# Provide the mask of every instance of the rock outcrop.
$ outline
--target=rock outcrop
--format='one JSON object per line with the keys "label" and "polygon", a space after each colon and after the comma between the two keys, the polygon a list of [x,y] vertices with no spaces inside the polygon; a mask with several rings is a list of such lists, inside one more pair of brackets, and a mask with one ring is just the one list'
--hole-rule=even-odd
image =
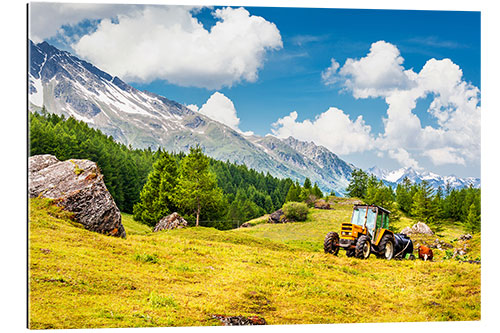
{"label": "rock outcrop", "polygon": [[177,213],[175,212],[163,218],[155,225],[154,232],[157,232],[163,230],[168,230],[175,229],[184,228],[188,226],[188,222]]}
{"label": "rock outcrop", "polygon": [[453,248],[453,245],[450,244],[443,241],[439,239],[435,239],[433,243],[428,246],[431,248],[433,248],[441,250],[444,249],[449,248]]}
{"label": "rock outcrop", "polygon": [[416,224],[411,227],[407,227],[402,230],[401,233],[408,235],[417,234],[422,234],[433,235],[434,233],[426,224],[421,222],[417,222]]}
{"label": "rock outcrop", "polygon": [[272,213],[271,213],[268,219],[268,223],[284,223],[288,222],[286,218],[282,209],[280,209],[276,211]]}
{"label": "rock outcrop", "polygon": [[251,316],[247,317],[243,316],[236,316],[216,315],[212,315],[212,318],[218,319],[222,324],[224,326],[233,326],[256,325],[267,325],[267,323],[264,318],[256,316]]}
{"label": "rock outcrop", "polygon": [[470,240],[472,239],[472,235],[470,234],[464,234],[460,236],[459,239],[460,240],[465,241]]}
{"label": "rock outcrop", "polygon": [[323,199],[318,199],[320,200],[316,200],[314,204],[314,208],[319,209],[324,209],[328,210],[333,209],[333,208],[330,203],[331,202],[328,202]]}
{"label": "rock outcrop", "polygon": [[29,196],[54,199],[57,204],[66,210],[74,213],[74,220],[83,225],[86,229],[104,234],[120,237],[126,237],[125,230],[121,222],[121,214],[103,180],[103,176],[96,163],[88,160],[73,159],[64,161],[60,161],[52,155],[37,155],[29,158]]}

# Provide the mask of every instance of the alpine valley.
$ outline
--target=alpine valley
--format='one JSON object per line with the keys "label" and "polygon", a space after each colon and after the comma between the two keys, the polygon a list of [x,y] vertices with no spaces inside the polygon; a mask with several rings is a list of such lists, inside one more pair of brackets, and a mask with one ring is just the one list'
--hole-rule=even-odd
{"label": "alpine valley", "polygon": [[[286,177],[303,182],[306,177],[317,184],[325,192],[335,191],[338,195],[343,195],[355,166],[344,161],[323,146],[318,146],[311,142],[301,142],[292,137],[282,139],[269,135],[262,137],[254,135],[246,135],[174,101],[150,92],[138,90],[119,79],[74,56],[68,52],[59,50],[46,42],[35,44],[29,41],[29,111],[38,113],[44,107],[48,112],[76,118],[112,137],[119,142],[137,148],[147,148],[156,149],[161,147],[169,151],[188,151],[190,146],[199,144],[207,155],[219,160],[228,160],[280,178]],[[393,184],[400,182],[402,177],[386,179],[390,172],[377,172],[368,170],[378,177]],[[479,185],[479,179],[457,179],[456,186],[465,186],[472,181],[474,185]]]}

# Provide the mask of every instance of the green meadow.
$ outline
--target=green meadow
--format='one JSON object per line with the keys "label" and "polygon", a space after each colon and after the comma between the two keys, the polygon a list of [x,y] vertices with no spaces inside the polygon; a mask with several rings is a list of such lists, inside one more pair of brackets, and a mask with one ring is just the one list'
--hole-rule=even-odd
{"label": "green meadow", "polygon": [[[130,215],[123,214],[121,218],[127,233],[126,239],[111,237],[88,231],[71,220],[71,215],[44,199],[31,199],[29,229],[29,325],[31,329],[70,328],[89,328],[221,325],[212,315],[256,315],[264,318],[270,325],[334,323],[447,321],[468,321],[481,319],[481,265],[447,258],[445,250],[434,250],[434,261],[406,260],[381,260],[373,255],[367,260],[346,257],[342,250],[337,257],[323,253],[322,246],[327,231],[339,231],[341,223],[349,220],[353,203],[347,199],[337,199],[333,210],[310,209],[307,221],[282,224],[268,224],[265,217],[250,221],[253,227],[224,231],[202,227],[197,227],[153,233],[149,227],[134,221]],[[445,223],[438,235],[415,240],[432,242],[435,238],[457,245],[457,238],[465,232],[460,224]],[[480,234],[475,234],[468,246],[469,259],[480,259]],[[417,222],[404,217],[392,226],[399,230]]]}

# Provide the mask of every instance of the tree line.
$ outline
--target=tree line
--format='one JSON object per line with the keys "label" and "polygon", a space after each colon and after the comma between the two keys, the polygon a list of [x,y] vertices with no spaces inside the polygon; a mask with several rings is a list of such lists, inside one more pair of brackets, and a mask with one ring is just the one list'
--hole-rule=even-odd
{"label": "tree line", "polygon": [[[151,225],[175,209],[186,214],[188,221],[196,225],[196,216],[200,225],[210,226],[225,229],[238,226],[242,222],[276,210],[282,206],[293,182],[291,179],[281,179],[250,169],[243,165],[220,161],[205,156],[199,148],[187,154],[183,153],[170,153],[161,149],[154,151],[150,149],[136,149],[117,142],[110,136],[105,135],[99,130],[89,127],[85,122],[48,113],[43,110],[39,113],[29,113],[29,155],[52,154],[61,160],[74,159],[88,159],[97,163],[103,173],[106,186],[121,211],[133,214],[141,222]],[[212,203],[205,204],[206,208],[196,213],[185,199],[188,193],[201,192],[196,188],[192,188],[188,180],[193,179],[194,175],[188,173],[203,165],[199,172],[210,175],[204,180],[210,184],[209,188],[216,186]],[[156,186],[161,186],[161,191],[155,190],[148,195],[146,186],[149,181]],[[158,208],[156,213],[141,211],[140,208],[150,204]],[[156,206],[152,201],[159,202]]]}
{"label": "tree line", "polygon": [[314,183],[314,186],[309,178],[306,178],[302,187],[298,181],[291,184],[291,185],[285,199],[286,202],[303,202],[311,206],[317,199],[321,199],[324,196],[317,183]]}
{"label": "tree line", "polygon": [[456,221],[462,223],[468,232],[479,232],[481,225],[481,190],[471,186],[459,189],[451,187],[449,182],[445,188],[439,187],[435,190],[425,179],[419,183],[413,182],[407,178],[394,189],[379,180],[373,175],[369,175],[359,168],[353,171],[351,180],[346,190],[348,196],[360,198],[367,203],[381,206],[396,212],[396,219],[398,210],[407,216],[412,217],[433,226],[435,231],[439,232],[446,221]]}
{"label": "tree line", "polygon": [[60,160],[75,159],[87,159],[97,163],[103,175],[105,184],[120,210],[129,213],[133,212],[133,206],[138,202],[140,193],[150,171],[153,163],[158,157],[158,152],[154,152],[149,149],[145,150],[133,149],[122,144],[115,142],[111,136],[106,136],[100,131],[92,128],[82,121],[78,121],[72,117],[67,118],[45,112],[43,109],[41,114],[35,113],[29,113],[29,152],[30,156],[41,154],[52,154]]}

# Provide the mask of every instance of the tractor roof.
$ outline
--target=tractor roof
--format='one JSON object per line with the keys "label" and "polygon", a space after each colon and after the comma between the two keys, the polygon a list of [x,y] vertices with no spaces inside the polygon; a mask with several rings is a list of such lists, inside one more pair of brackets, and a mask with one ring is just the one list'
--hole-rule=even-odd
{"label": "tractor roof", "polygon": [[382,207],[375,205],[358,204],[356,204],[355,203],[354,208],[363,208],[370,207],[377,208],[387,214],[391,214],[392,213],[388,210]]}

